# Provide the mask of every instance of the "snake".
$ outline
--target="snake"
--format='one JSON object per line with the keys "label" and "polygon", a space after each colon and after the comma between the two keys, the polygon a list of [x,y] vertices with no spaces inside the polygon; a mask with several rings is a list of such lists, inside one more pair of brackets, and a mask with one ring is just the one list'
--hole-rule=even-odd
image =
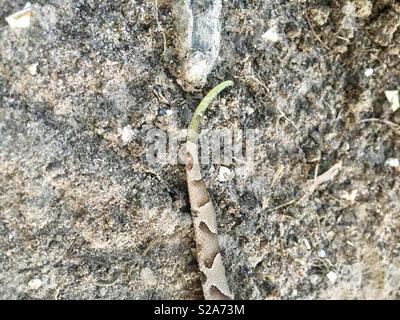
{"label": "snake", "polygon": [[233,85],[232,81],[228,80],[221,83],[215,87],[205,96],[196,109],[188,126],[186,146],[186,171],[189,199],[193,223],[195,237],[197,256],[197,260],[201,274],[201,280],[204,297],[207,300],[230,300],[234,298],[229,287],[219,245],[218,238],[216,215],[214,207],[211,200],[204,180],[201,173],[198,152],[198,140],[200,121],[204,113],[211,102],[218,94],[226,88]]}

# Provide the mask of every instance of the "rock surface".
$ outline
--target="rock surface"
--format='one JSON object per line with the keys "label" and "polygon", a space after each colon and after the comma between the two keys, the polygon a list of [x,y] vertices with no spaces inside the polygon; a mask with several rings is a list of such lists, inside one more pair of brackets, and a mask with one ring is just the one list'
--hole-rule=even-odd
{"label": "rock surface", "polygon": [[[399,159],[399,110],[393,113],[384,91],[399,89],[400,35],[398,28],[399,5],[392,1],[337,1],[329,7],[322,1],[223,1],[223,24],[220,56],[202,91],[190,94],[181,89],[177,77],[178,62],[172,50],[175,38],[170,1],[132,0],[114,1],[33,0],[30,27],[14,31],[4,18],[24,8],[26,1],[0,0],[0,299],[54,299],[194,299],[202,296],[195,254],[184,168],[180,164],[153,166],[146,162],[147,132],[152,129],[185,128],[196,105],[208,90],[219,82],[232,78],[236,84],[214,103],[203,122],[204,131],[228,128],[256,130],[256,161],[252,175],[238,162],[228,166],[233,178],[220,183],[219,164],[205,165],[202,169],[217,212],[221,245],[231,289],[239,299],[358,298],[400,298],[400,188],[399,170],[386,164],[387,159]],[[336,175],[314,188],[313,180],[340,162],[341,166]],[[278,37],[266,42],[265,34],[272,29]],[[371,76],[364,76],[367,68],[375,70]],[[373,118],[386,121],[360,121]]]}

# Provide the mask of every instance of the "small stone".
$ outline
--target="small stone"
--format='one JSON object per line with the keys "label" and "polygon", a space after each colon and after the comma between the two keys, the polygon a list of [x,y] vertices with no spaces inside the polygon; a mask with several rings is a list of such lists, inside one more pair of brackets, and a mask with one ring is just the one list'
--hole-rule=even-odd
{"label": "small stone", "polygon": [[335,283],[337,279],[337,274],[335,272],[331,271],[326,275],[326,276],[331,283],[334,284],[335,284]]}
{"label": "small stone", "polygon": [[368,68],[364,71],[364,75],[367,77],[369,77],[373,75],[374,71],[372,68]]}
{"label": "small stone", "polygon": [[32,290],[36,290],[40,288],[42,285],[42,281],[40,279],[36,278],[31,280],[30,280],[28,284],[28,285]]}
{"label": "small stone", "polygon": [[319,258],[325,258],[326,257],[326,253],[323,249],[319,249],[321,250],[318,250],[317,254]]}
{"label": "small stone", "polygon": [[391,106],[393,112],[397,111],[400,107],[399,96],[399,94],[397,90],[389,90],[384,92],[388,101],[390,102]]}
{"label": "small stone", "polygon": [[173,110],[168,109],[167,111],[166,109],[166,115],[168,116],[172,116],[173,114]]}
{"label": "small stone", "polygon": [[389,158],[385,161],[385,165],[387,166],[396,168],[400,166],[400,162],[399,159],[395,158]]}
{"label": "small stone", "polygon": [[219,180],[220,182],[224,182],[230,180],[231,176],[231,170],[229,168],[222,166],[221,165],[219,172]]}
{"label": "small stone", "polygon": [[5,18],[7,22],[11,28],[27,28],[30,26],[32,14],[31,4],[29,2],[25,5],[24,9],[17,12]]}
{"label": "small stone", "polygon": [[146,267],[141,270],[140,275],[141,279],[146,287],[152,287],[156,285],[157,283],[156,279],[152,270],[151,269]]}
{"label": "small stone", "polygon": [[35,64],[31,64],[28,68],[28,72],[30,73],[30,75],[34,76],[38,73],[37,72],[38,63],[33,63]]}
{"label": "small stone", "polygon": [[311,250],[311,246],[308,240],[306,239],[304,239],[304,243],[307,250]]}
{"label": "small stone", "polygon": [[249,263],[253,269],[255,267],[261,262],[262,262],[263,258],[263,255],[257,256],[256,254],[255,256],[250,256],[248,259]]}
{"label": "small stone", "polygon": [[281,37],[276,28],[277,27],[272,27],[266,32],[262,35],[262,38],[267,41],[276,42],[280,41],[281,39]]}
{"label": "small stone", "polygon": [[120,131],[121,137],[122,142],[125,144],[129,143],[133,139],[134,133],[130,125],[126,126]]}

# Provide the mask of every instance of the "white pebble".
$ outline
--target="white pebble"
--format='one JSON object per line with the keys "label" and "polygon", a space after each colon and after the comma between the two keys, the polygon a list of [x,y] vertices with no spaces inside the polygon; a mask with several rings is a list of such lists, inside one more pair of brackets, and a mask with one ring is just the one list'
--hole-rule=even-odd
{"label": "white pebble", "polygon": [[326,276],[332,284],[336,284],[335,283],[337,279],[337,274],[335,272],[331,271],[326,275]]}
{"label": "white pebble", "polygon": [[125,126],[121,131],[120,129],[121,139],[124,144],[130,143],[129,142],[133,139],[134,133],[130,125],[127,126]]}
{"label": "white pebble", "polygon": [[281,40],[281,37],[276,28],[277,27],[272,27],[266,32],[262,35],[262,37],[265,41],[266,40],[273,42],[277,42]]}
{"label": "white pebble", "polygon": [[166,109],[166,115],[168,116],[172,116],[173,114],[173,110],[168,109],[167,111]]}
{"label": "white pebble", "polygon": [[224,182],[230,180],[231,176],[231,170],[229,168],[222,166],[221,165],[219,172],[219,180],[220,182]]}
{"label": "white pebble", "polygon": [[322,249],[319,249],[317,253],[318,257],[323,258],[327,257],[326,256],[326,252]]}
{"label": "white pebble", "polygon": [[375,71],[371,68],[367,68],[364,73],[365,76],[368,77],[372,76],[374,72]]}
{"label": "white pebble", "polygon": [[385,165],[387,166],[394,167],[399,167],[400,163],[399,159],[395,158],[389,158],[385,161]]}
{"label": "white pebble", "polygon": [[32,290],[36,290],[40,288],[42,285],[42,281],[40,279],[36,278],[31,280],[30,280],[28,284],[28,285]]}
{"label": "white pebble", "polygon": [[28,67],[28,72],[31,73],[29,74],[33,76],[37,74],[37,71],[38,63],[35,63],[33,64]]}
{"label": "white pebble", "polygon": [[390,102],[393,113],[394,112],[400,108],[399,94],[397,90],[389,90],[384,92],[388,101]]}
{"label": "white pebble", "polygon": [[304,243],[307,250],[311,250],[311,246],[308,240],[306,239],[304,239]]}
{"label": "white pebble", "polygon": [[24,8],[24,9],[17,12],[7,17],[6,18],[7,23],[9,24],[11,28],[27,28],[30,26],[31,20],[32,15],[31,4],[28,2]]}

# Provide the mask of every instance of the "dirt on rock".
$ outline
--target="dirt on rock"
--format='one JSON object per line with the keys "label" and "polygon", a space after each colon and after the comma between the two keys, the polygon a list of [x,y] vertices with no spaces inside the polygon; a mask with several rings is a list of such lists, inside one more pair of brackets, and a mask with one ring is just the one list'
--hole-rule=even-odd
{"label": "dirt on rock", "polygon": [[297,0],[243,0],[223,1],[222,40],[218,61],[201,91],[187,92],[180,85],[174,24],[170,0],[79,0],[33,0],[31,23],[28,28],[12,29],[4,18],[26,6],[26,1],[0,0],[0,298],[8,299],[197,299],[202,297],[184,168],[181,164],[150,165],[145,158],[149,147],[148,132],[154,129],[186,129],[193,110],[208,90],[223,80],[232,79],[236,84],[216,99],[205,116],[202,126],[205,133],[224,128],[256,131],[254,172],[250,173],[238,162],[228,166],[232,176],[224,182],[219,179],[220,164],[202,165],[202,171],[216,210],[223,256],[231,289],[237,299],[400,299],[400,146],[400,109],[394,111],[384,91],[400,89],[400,4],[393,0]]}

